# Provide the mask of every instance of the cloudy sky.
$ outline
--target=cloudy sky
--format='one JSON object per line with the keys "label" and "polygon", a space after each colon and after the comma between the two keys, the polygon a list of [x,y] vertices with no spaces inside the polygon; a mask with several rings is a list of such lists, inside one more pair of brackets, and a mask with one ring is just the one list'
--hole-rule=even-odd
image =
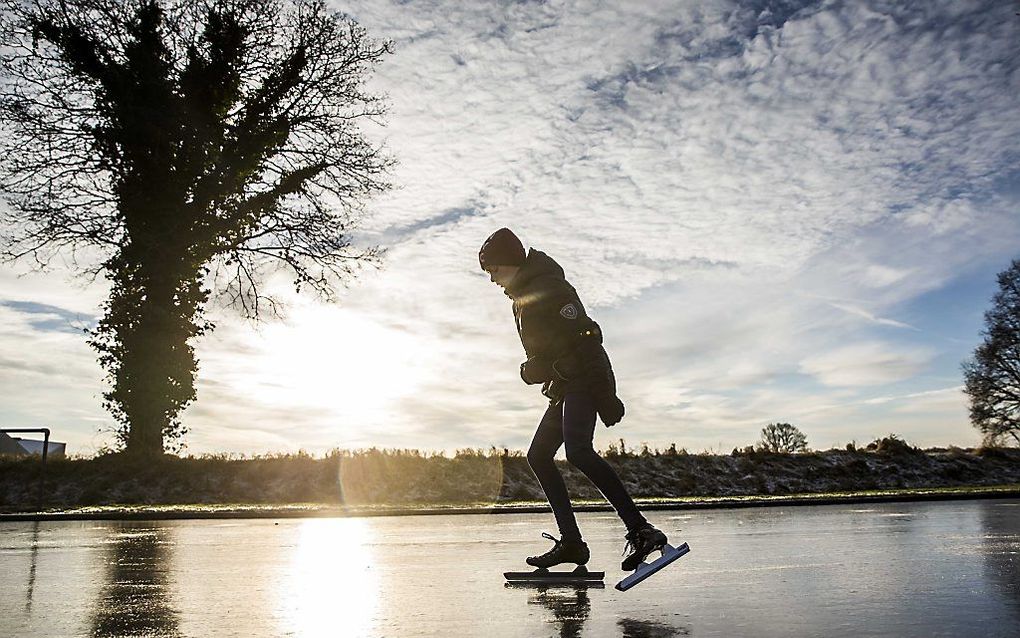
{"label": "cloudy sky", "polygon": [[[389,248],[382,269],[364,271],[334,306],[292,297],[287,320],[254,326],[216,308],[217,331],[197,344],[201,365],[198,400],[185,414],[190,452],[258,452],[376,445],[438,449],[498,445],[525,448],[547,403],[536,386],[524,386],[517,374],[522,356],[509,301],[477,267],[477,248],[492,231],[504,225],[559,261],[604,333],[628,416],[610,431],[599,425],[598,446],[614,439],[724,451],[752,443],[770,420],[794,422],[818,449],[895,433],[918,445],[973,445],[980,439],[969,424],[958,365],[976,346],[996,274],[1020,255],[1020,21],[1015,2],[856,0],[845,2],[728,1],[618,2],[364,2],[342,5],[375,36],[393,39],[396,51],[378,69],[371,86],[389,96],[387,127],[370,131],[400,161],[392,176],[399,188],[372,202],[355,241]],[[5,427],[50,427],[72,452],[91,453],[111,440],[112,419],[99,407],[102,375],[78,328],[95,320],[106,289],[58,266],[44,275],[21,266],[0,269],[0,422]]]}

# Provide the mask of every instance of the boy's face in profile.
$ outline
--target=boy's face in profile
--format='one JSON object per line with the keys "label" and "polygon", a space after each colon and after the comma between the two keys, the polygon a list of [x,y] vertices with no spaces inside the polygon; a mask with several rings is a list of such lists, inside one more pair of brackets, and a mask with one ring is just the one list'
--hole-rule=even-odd
{"label": "boy's face in profile", "polygon": [[500,265],[490,267],[486,272],[490,275],[490,280],[505,289],[513,279],[520,268],[518,266]]}

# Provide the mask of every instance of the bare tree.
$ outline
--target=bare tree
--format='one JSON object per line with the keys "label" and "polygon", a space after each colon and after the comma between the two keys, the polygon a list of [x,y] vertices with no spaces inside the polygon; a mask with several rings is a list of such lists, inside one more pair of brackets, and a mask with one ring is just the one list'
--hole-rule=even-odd
{"label": "bare tree", "polygon": [[994,444],[1009,436],[1020,444],[1020,260],[1014,260],[1009,268],[998,275],[999,290],[993,298],[992,307],[985,314],[984,340],[975,350],[973,358],[963,364],[965,391],[970,396],[970,415],[972,423],[983,433],[986,442]]}
{"label": "bare tree", "polygon": [[761,437],[758,446],[761,451],[780,453],[792,453],[807,451],[807,443],[805,435],[796,427],[788,423],[770,423],[761,430]]}
{"label": "bare tree", "polygon": [[358,23],[315,0],[3,0],[0,28],[0,183],[10,207],[2,249],[6,260],[29,259],[42,268],[57,254],[70,255],[87,275],[105,277],[113,284],[103,318],[89,336],[112,385],[103,402],[121,424],[119,435],[128,452],[156,456],[185,433],[178,414],[195,398],[196,363],[191,340],[214,327],[202,317],[211,297],[222,298],[252,319],[276,310],[276,301],[261,288],[266,274],[278,268],[291,272],[298,290],[305,286],[329,301],[359,265],[377,263],[379,248],[352,249],[348,236],[368,197],[387,188],[385,173],[391,161],[365,139],[359,123],[382,116],[384,103],[363,86],[370,70],[390,49],[390,43],[372,40]]}

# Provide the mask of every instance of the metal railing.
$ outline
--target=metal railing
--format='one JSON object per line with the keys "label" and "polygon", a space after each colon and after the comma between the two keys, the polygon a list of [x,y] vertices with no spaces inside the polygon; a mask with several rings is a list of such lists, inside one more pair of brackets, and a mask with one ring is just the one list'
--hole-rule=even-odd
{"label": "metal railing", "polygon": [[47,428],[13,428],[15,429],[0,428],[0,432],[7,433],[44,433],[44,442],[42,450],[42,459],[44,463],[47,459],[48,445],[50,434],[50,430]]}

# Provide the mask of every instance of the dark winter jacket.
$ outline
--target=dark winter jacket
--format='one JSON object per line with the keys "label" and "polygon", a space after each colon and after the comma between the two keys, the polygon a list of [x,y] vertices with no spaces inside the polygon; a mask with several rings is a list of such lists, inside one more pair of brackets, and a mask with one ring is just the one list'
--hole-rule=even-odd
{"label": "dark winter jacket", "polygon": [[518,332],[528,360],[521,365],[521,378],[528,384],[543,383],[542,392],[554,404],[560,402],[568,391],[589,389],[595,397],[596,403],[616,401],[616,385],[610,360],[602,344],[602,335],[598,324],[588,317],[574,287],[565,280],[563,269],[546,253],[532,248],[520,270],[507,287],[506,293],[513,301],[513,310]]}

